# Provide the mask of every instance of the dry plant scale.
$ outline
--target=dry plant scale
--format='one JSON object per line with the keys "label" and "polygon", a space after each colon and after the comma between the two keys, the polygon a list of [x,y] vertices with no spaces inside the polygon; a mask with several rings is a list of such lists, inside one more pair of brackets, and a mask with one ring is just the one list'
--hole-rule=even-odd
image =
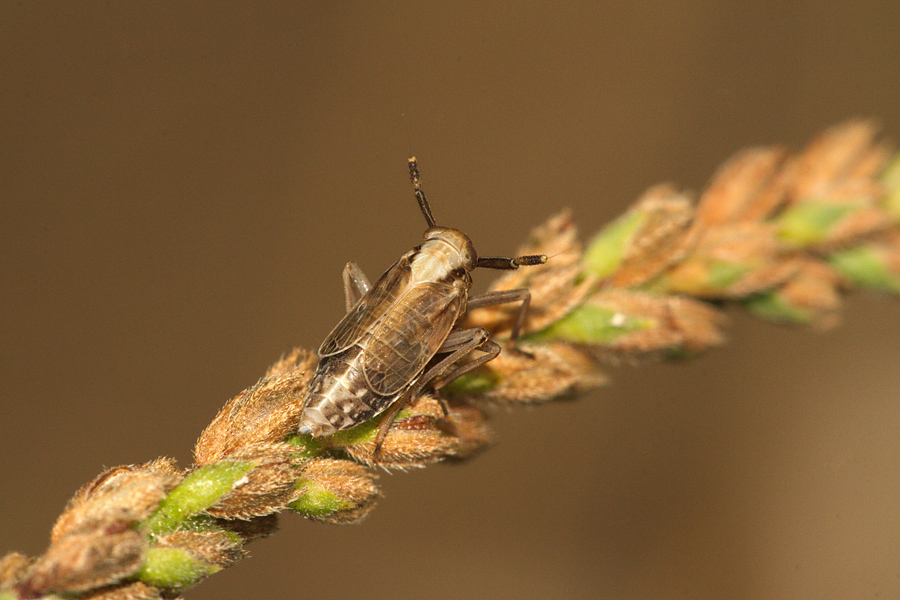
{"label": "dry plant scale", "polygon": [[[168,458],[108,469],[78,490],[54,525],[46,552],[36,558],[13,552],[0,559],[0,600],[73,597],[108,600],[171,598],[245,556],[245,544],[274,532],[278,513],[286,509],[325,523],[356,523],[371,510],[379,493],[372,468],[404,469],[471,455],[489,445],[492,436],[483,407],[495,405],[536,404],[579,394],[607,382],[600,366],[604,361],[689,357],[724,342],[722,305],[735,304],[762,318],[784,323],[824,327],[836,324],[842,292],[865,287],[895,295],[900,293],[900,160],[870,121],[856,120],[828,129],[798,154],[779,147],[757,147],[740,152],[721,167],[697,202],[670,185],[653,186],[623,215],[582,246],[567,210],[534,229],[516,259],[504,263],[529,265],[495,280],[487,297],[508,303],[460,301],[446,332],[427,338],[429,355],[408,366],[408,347],[398,354],[405,368],[402,384],[377,397],[376,407],[331,432],[313,427],[310,387],[320,361],[316,354],[297,348],[274,364],[258,382],[228,401],[197,441],[193,466],[181,470]],[[345,276],[348,309],[357,306],[370,288],[359,270],[349,266]],[[413,162],[410,172],[429,227],[434,226]],[[474,358],[458,350],[479,347],[488,352]],[[473,250],[471,266],[503,268],[500,262],[479,264]],[[372,366],[367,383],[385,373]],[[492,344],[506,347],[497,355]]]}

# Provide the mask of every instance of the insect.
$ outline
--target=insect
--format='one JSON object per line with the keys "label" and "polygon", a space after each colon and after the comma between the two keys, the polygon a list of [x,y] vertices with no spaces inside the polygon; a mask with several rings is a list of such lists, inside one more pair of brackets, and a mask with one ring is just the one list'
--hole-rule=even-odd
{"label": "insect", "polygon": [[[298,430],[301,434],[323,437],[356,425],[386,410],[375,439],[375,457],[391,424],[401,409],[430,383],[439,377],[446,383],[496,357],[502,349],[482,327],[462,329],[457,326],[466,310],[519,301],[520,307],[511,331],[510,342],[514,342],[522,328],[530,300],[530,293],[525,289],[492,292],[468,298],[472,271],[477,268],[509,270],[522,266],[544,264],[548,258],[543,254],[514,257],[478,257],[470,239],[462,231],[436,225],[429,204],[421,187],[417,161],[413,156],[408,162],[410,177],[418,203],[428,225],[424,235],[425,242],[406,253],[372,285],[355,262],[348,263],[342,273],[347,313],[322,343],[318,351],[320,362],[303,403]],[[474,350],[482,351],[483,355],[461,365],[456,363]],[[449,411],[441,402],[446,417]]]}

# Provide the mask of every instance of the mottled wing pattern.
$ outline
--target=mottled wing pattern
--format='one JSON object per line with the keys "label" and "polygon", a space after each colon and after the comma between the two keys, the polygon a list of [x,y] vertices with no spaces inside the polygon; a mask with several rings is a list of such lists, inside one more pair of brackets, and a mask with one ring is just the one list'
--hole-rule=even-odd
{"label": "mottled wing pattern", "polygon": [[383,274],[375,284],[343,318],[322,343],[317,354],[323,358],[340,353],[361,339],[405,292],[411,278],[408,253]]}
{"label": "mottled wing pattern", "polygon": [[462,304],[462,293],[459,289],[445,283],[430,282],[418,284],[399,300],[392,310],[384,315],[366,346],[363,362],[363,370],[371,390],[377,394],[388,395],[399,392],[416,377],[443,344],[459,317]]}

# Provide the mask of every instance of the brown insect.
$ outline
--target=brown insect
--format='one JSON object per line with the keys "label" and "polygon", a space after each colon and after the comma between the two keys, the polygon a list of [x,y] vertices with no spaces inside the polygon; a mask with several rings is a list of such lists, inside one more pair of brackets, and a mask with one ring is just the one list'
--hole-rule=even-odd
{"label": "brown insect", "polygon": [[[526,289],[492,292],[470,298],[471,272],[476,268],[510,270],[525,265],[544,264],[548,258],[543,254],[514,257],[478,257],[470,239],[458,230],[436,226],[430,207],[420,185],[416,158],[409,158],[409,170],[417,201],[428,224],[424,243],[404,254],[373,286],[355,263],[348,263],[343,272],[347,313],[317,350],[320,362],[303,403],[298,430],[301,434],[323,437],[359,424],[386,410],[375,441],[376,455],[397,413],[431,382],[440,377],[446,383],[496,357],[502,349],[483,328],[461,329],[457,327],[467,310],[505,303],[521,302],[510,336],[513,343],[521,331],[530,301],[530,293]],[[456,364],[474,349],[485,354],[461,365]]]}

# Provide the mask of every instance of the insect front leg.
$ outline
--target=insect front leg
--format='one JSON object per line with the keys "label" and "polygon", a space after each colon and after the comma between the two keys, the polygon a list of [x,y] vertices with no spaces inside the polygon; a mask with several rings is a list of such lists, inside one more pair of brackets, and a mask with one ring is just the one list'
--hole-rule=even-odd
{"label": "insect front leg", "polygon": [[514,290],[490,292],[468,299],[468,309],[482,308],[490,306],[516,302],[521,302],[519,309],[510,334],[510,343],[513,343],[519,336],[525,321],[530,303],[531,296],[529,290],[525,289],[518,289]]}
{"label": "insect front leg", "polygon": [[348,262],[342,272],[342,277],[344,286],[346,310],[349,313],[360,297],[366,293],[371,289],[371,285],[367,277],[358,265],[354,262]]}
{"label": "insect front leg", "polygon": [[[427,384],[449,372],[443,383],[447,383],[496,357],[500,353],[501,347],[491,340],[487,331],[480,327],[452,332],[437,353],[449,353],[425,372],[408,391],[395,401],[385,414],[380,424],[375,440],[373,458],[377,456],[383,442],[398,413],[411,401],[419,395]],[[455,363],[475,349],[483,350],[485,354],[463,365],[455,367]],[[446,405],[441,399],[440,403],[445,416],[450,416]]]}

